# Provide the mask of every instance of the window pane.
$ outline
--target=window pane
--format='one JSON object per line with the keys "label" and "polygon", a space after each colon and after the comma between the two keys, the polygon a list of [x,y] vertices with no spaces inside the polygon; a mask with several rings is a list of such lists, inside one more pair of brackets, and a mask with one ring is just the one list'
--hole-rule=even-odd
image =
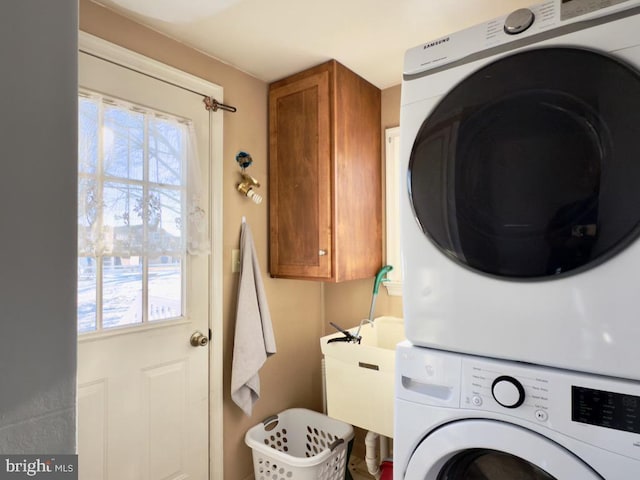
{"label": "window pane", "polygon": [[181,296],[182,288],[182,263],[180,258],[168,256],[162,256],[149,261],[149,292],[148,313],[150,321],[154,321],[178,317],[182,315],[182,300]]}
{"label": "window pane", "polygon": [[95,258],[89,257],[78,257],[78,280],[77,301],[78,333],[84,333],[96,330],[97,326],[96,307],[96,262]]}
{"label": "window pane", "polygon": [[89,255],[94,254],[97,246],[99,230],[97,224],[100,204],[98,198],[98,193],[96,187],[96,182],[94,178],[83,178],[79,178],[78,193],[78,251],[80,255]]}
{"label": "window pane", "polygon": [[106,251],[126,256],[139,253],[142,251],[144,237],[142,221],[145,210],[143,199],[143,191],[141,186],[113,182],[109,182],[104,184],[103,197],[104,210],[103,215],[103,227],[105,238],[105,247]]}
{"label": "window pane", "polygon": [[182,246],[182,222],[181,217],[182,213],[181,196],[181,190],[159,189],[154,189],[150,191],[148,209],[149,207],[148,239],[150,251],[160,253],[176,253],[180,251]]}
{"label": "window pane", "polygon": [[144,141],[144,114],[113,106],[105,106],[104,115],[103,140],[104,168],[105,174],[117,177],[136,180],[142,180],[143,176]]}
{"label": "window pane", "polygon": [[98,117],[99,109],[96,101],[89,98],[79,97],[79,122],[78,126],[79,130],[79,148],[78,152],[79,168],[79,173],[95,173],[96,169],[98,154]]}
{"label": "window pane", "polygon": [[140,258],[135,256],[127,258],[114,256],[114,257],[103,257],[103,328],[109,328],[142,323],[142,262]]}
{"label": "window pane", "polygon": [[184,134],[184,129],[178,124],[169,121],[156,118],[149,118],[149,180],[152,182],[171,185],[180,185],[182,180],[182,165]]}

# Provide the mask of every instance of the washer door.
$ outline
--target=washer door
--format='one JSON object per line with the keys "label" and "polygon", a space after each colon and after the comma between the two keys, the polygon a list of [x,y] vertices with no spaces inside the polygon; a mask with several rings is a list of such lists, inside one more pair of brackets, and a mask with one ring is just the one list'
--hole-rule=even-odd
{"label": "washer door", "polygon": [[482,273],[510,279],[541,279],[579,272],[609,258],[631,242],[640,230],[640,154],[637,127],[640,123],[640,76],[637,71],[609,56],[577,48],[545,48],[521,52],[495,61],[469,76],[448,93],[423,123],[414,143],[409,164],[409,191],[416,218],[425,233],[441,251],[460,264]]}
{"label": "washer door", "polygon": [[465,420],[444,425],[426,437],[420,444],[409,461],[404,479],[409,480],[575,480],[604,480],[596,472],[565,448],[542,436],[518,426],[497,421],[485,420]]}

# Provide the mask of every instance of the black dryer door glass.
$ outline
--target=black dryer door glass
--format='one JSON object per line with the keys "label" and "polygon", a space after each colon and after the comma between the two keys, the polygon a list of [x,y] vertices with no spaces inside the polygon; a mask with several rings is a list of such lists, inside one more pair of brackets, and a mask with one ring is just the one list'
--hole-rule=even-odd
{"label": "black dryer door glass", "polygon": [[409,189],[415,215],[424,232],[437,247],[455,261],[474,270],[494,276],[515,279],[542,279],[580,272],[605,260],[630,243],[640,231],[640,77],[637,71],[612,57],[587,50],[571,48],[544,48],[525,51],[497,60],[469,76],[448,93],[423,123],[414,143],[409,164]]}

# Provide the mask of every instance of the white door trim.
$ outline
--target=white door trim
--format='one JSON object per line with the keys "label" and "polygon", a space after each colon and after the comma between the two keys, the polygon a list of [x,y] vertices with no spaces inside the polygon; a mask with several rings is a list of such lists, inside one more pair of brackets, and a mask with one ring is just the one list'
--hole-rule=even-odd
{"label": "white door trim", "polygon": [[[211,286],[209,310],[210,326],[213,333],[209,350],[210,355],[209,408],[210,435],[209,442],[210,480],[223,480],[223,405],[222,330],[223,326],[222,269],[223,187],[222,183],[223,169],[223,111],[212,114],[210,125],[211,163],[210,185],[211,211],[210,225],[211,229],[211,253],[209,264]],[[80,30],[78,40],[79,50],[188,89],[211,96],[220,102],[224,101],[222,87],[101,39]]]}
{"label": "white door trim", "polygon": [[385,183],[386,193],[385,197],[386,205],[385,209],[386,215],[386,263],[394,267],[392,271],[387,274],[388,281],[383,283],[390,296],[402,296],[402,261],[400,236],[399,203],[399,197],[402,186],[401,179],[400,164],[399,152],[400,144],[400,127],[385,128],[385,158],[386,178]]}

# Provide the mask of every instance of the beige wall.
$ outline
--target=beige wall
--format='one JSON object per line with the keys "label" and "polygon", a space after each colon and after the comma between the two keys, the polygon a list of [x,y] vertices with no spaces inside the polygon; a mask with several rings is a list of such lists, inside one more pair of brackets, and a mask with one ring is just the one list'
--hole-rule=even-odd
{"label": "beige wall", "polygon": [[[373,286],[373,279],[368,279],[336,284],[326,284],[325,289],[325,333],[335,331],[328,323],[333,322],[343,327],[348,328],[354,326],[363,318],[368,317],[371,303]],[[399,126],[400,116],[400,99],[401,87],[400,85],[383,90],[381,98],[382,104],[381,124],[383,133],[386,128]],[[386,288],[380,287],[376,301],[375,316],[388,315],[402,317],[402,298],[398,296],[388,296]],[[384,137],[381,146],[384,160]],[[384,181],[384,164],[383,167],[383,183]]]}
{"label": "beige wall", "polygon": [[[80,29],[86,32],[222,86],[225,103],[238,107],[237,113],[216,113],[224,116],[224,159],[223,198],[224,208],[223,257],[224,367],[224,456],[226,480],[241,480],[252,476],[251,452],[243,440],[246,430],[269,415],[294,406],[322,410],[319,338],[328,330],[326,320],[349,326],[368,314],[373,280],[366,280],[335,285],[306,281],[271,279],[267,274],[268,234],[267,204],[255,205],[234,191],[239,171],[234,157],[240,149],[250,152],[254,160],[250,173],[261,182],[260,193],[267,198],[267,84],[223,63],[157,33],[87,0],[80,0]],[[230,400],[229,392],[237,279],[237,274],[231,274],[231,249],[238,248],[240,223],[243,214],[252,228],[257,252],[261,264],[277,341],[278,353],[270,358],[260,372],[262,395],[251,418],[246,417]],[[397,126],[399,119],[400,86],[382,92],[382,127]],[[381,288],[375,313],[401,316],[401,298],[387,296],[385,288]]]}

